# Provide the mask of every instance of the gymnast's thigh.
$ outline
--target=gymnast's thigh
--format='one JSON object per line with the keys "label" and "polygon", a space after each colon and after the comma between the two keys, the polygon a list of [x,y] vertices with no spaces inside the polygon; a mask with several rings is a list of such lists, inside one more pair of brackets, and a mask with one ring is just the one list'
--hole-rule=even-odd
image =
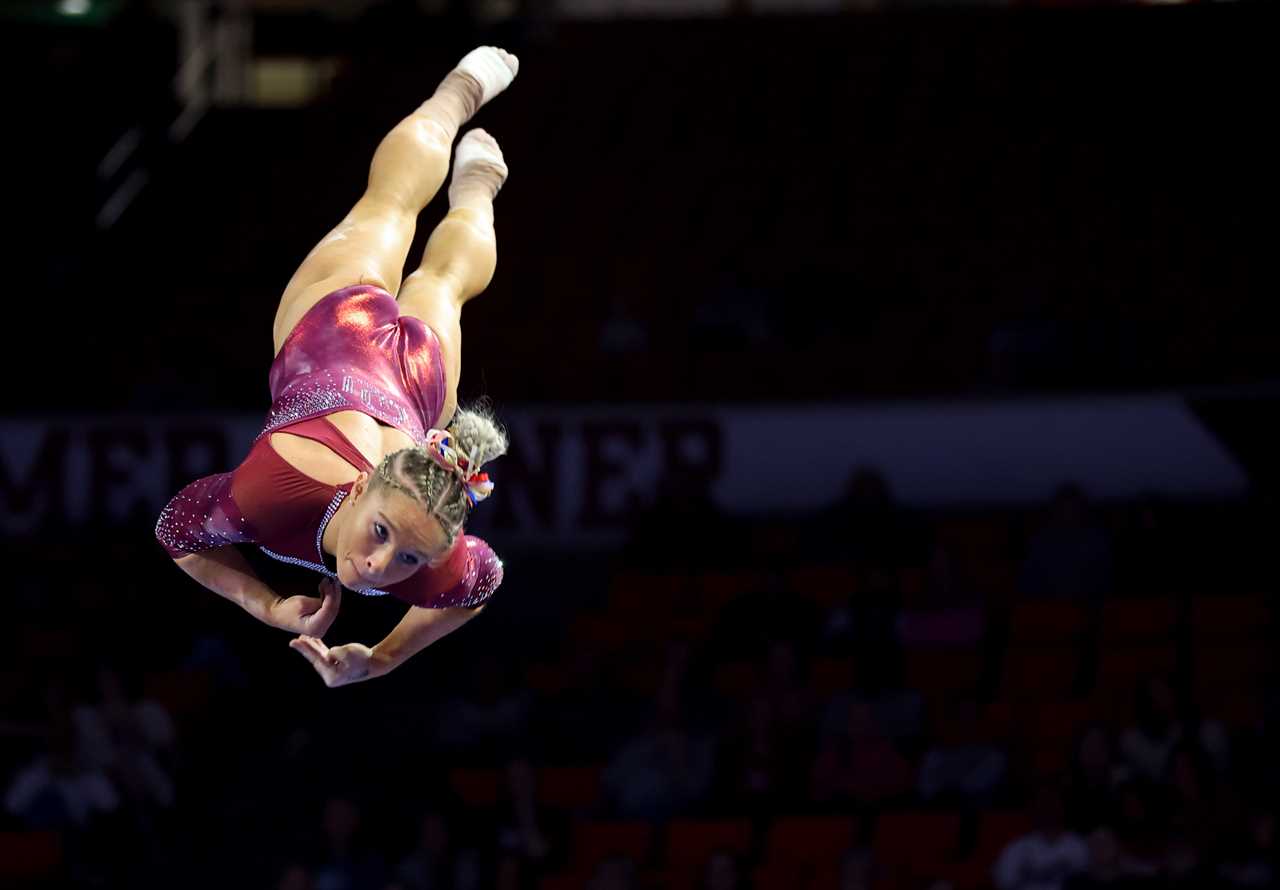
{"label": "gymnast's thigh", "polygon": [[274,352],[278,354],[286,338],[305,313],[327,294],[344,287],[365,284],[375,285],[393,294],[398,291],[417,218],[397,206],[366,194],[339,225],[332,230],[306,257],[285,288],[273,324]]}

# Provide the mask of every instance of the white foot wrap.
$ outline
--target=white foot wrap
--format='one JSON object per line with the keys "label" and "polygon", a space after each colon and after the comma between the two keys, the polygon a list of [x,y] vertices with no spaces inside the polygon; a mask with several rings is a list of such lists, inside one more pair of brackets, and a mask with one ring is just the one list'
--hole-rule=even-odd
{"label": "white foot wrap", "polygon": [[472,50],[457,64],[456,69],[473,77],[481,84],[483,90],[482,105],[490,100],[509,86],[518,72],[518,60],[515,56],[497,48],[485,46]]}
{"label": "white foot wrap", "polygon": [[472,129],[465,134],[455,148],[453,170],[449,190],[451,203],[465,191],[478,188],[488,193],[490,200],[495,196],[507,177],[508,171],[502,152],[497,142],[482,129]]}

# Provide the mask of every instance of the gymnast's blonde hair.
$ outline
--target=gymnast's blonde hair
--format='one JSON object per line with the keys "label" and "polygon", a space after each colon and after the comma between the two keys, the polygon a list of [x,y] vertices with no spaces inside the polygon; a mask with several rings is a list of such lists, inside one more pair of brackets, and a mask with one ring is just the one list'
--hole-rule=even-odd
{"label": "gymnast's blonde hair", "polygon": [[[472,508],[472,498],[461,475],[438,462],[423,446],[414,446],[388,454],[378,466],[374,476],[373,486],[399,490],[422,504],[439,522],[447,537],[449,546],[453,545]],[[506,453],[508,448],[508,437],[496,420],[488,403],[480,402],[467,409],[459,409],[445,429],[452,436],[452,446],[469,460],[471,473],[478,473],[483,464]]]}

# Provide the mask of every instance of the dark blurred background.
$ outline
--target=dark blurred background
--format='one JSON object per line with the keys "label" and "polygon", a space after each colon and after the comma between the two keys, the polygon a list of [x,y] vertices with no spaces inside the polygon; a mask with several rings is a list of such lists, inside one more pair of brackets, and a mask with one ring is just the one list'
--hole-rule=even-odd
{"label": "dark blurred background", "polygon": [[[908,2],[904,0],[225,0],[7,0],[0,11],[7,112],[10,304],[0,457],[0,512],[7,600],[0,632],[0,886],[11,887],[507,890],[934,890],[1277,886],[1274,521],[1279,367],[1269,309],[1275,286],[1274,14],[1269,3]],[[506,561],[506,580],[486,614],[383,679],[330,691],[286,642],[176,571],[151,535],[160,506],[189,479],[238,464],[266,412],[271,317],[293,268],[359,196],[375,145],[471,47],[496,43],[521,57],[519,79],[475,119],[501,141],[512,175],[497,202],[500,265],[491,288],[466,308],[462,401],[487,395],[512,432],[513,452],[491,468],[498,490],[474,524]],[[376,642],[399,618],[397,604],[348,596],[328,642]],[[283,592],[311,592],[314,578],[279,571],[266,577]],[[443,195],[424,212],[412,261],[444,207]]]}

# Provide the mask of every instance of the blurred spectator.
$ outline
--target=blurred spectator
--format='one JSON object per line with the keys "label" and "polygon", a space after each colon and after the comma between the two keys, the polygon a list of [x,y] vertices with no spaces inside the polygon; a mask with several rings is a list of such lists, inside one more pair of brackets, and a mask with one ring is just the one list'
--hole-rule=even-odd
{"label": "blurred spectator", "polygon": [[1159,821],[1159,815],[1152,805],[1147,787],[1134,781],[1127,781],[1116,788],[1116,811],[1113,826],[1126,869],[1133,876],[1157,877],[1162,870],[1168,846],[1166,831]]}
{"label": "blurred spectator", "polygon": [[284,868],[278,881],[275,886],[275,890],[313,890],[314,886],[313,874],[304,865],[297,863],[291,863]]}
{"label": "blurred spectator", "polygon": [[870,849],[863,847],[856,847],[847,851],[841,858],[839,873],[839,890],[871,890],[875,885],[875,873],[874,860]]}
{"label": "blurred spectator", "polygon": [[789,637],[780,637],[769,641],[763,686],[758,693],[770,703],[774,717],[781,731],[790,734],[801,731],[812,723],[819,707],[819,701],[802,675],[801,655],[795,640]]}
{"label": "blurred spectator", "polygon": [[711,494],[710,485],[715,480],[700,472],[676,467],[667,470],[657,483],[653,502],[633,514],[627,550],[628,560],[649,570],[677,570],[696,571],[717,565],[725,558],[729,544],[726,518]]}
{"label": "blurred spectator", "polygon": [[503,811],[499,812],[499,847],[509,855],[517,857],[517,864],[525,859],[540,863],[550,853],[550,845],[545,836],[540,823],[546,818],[539,810],[536,801],[535,776],[533,768],[526,758],[520,757],[508,762],[506,770],[506,786],[507,793]]}
{"label": "blurred spectator", "polygon": [[981,741],[979,707],[977,702],[970,698],[950,703],[947,740],[927,750],[921,764],[917,784],[918,793],[923,800],[930,801],[940,797],[954,797],[976,802],[990,800],[1003,783],[1006,770],[1006,755],[1001,750]]}
{"label": "blurred spectator", "polygon": [[860,573],[882,572],[891,577],[890,589],[896,588],[898,574],[903,568],[925,565],[927,554],[923,531],[918,521],[898,504],[888,481],[880,470],[874,467],[862,466],[854,469],[845,482],[842,497],[820,520],[834,552],[854,563]]}
{"label": "blurred spectator", "polygon": [[682,724],[678,710],[672,705],[658,707],[648,728],[624,744],[609,761],[602,778],[606,798],[617,815],[634,818],[665,818],[680,813],[704,800],[710,790],[715,765],[713,740],[691,731]]}
{"label": "blurred spectator", "polygon": [[1077,834],[1065,829],[1062,797],[1055,787],[1045,786],[1036,796],[1031,811],[1034,826],[1031,832],[1010,842],[1000,854],[993,868],[993,877],[998,890],[1061,890],[1070,878],[1085,871],[1089,863],[1089,850],[1083,839]]}
{"label": "blurred spectator", "polygon": [[1146,495],[1123,511],[1121,528],[1116,541],[1116,564],[1117,588],[1127,595],[1167,595],[1183,588],[1186,581],[1186,554],[1169,526],[1167,508],[1163,499],[1155,495]]}
{"label": "blurred spectator", "polygon": [[407,890],[444,890],[453,887],[454,883],[452,872],[454,865],[448,825],[442,813],[432,810],[423,816],[414,848],[394,869],[395,880]]}
{"label": "blurred spectator", "polygon": [[1161,782],[1165,777],[1170,756],[1175,748],[1184,741],[1198,745],[1207,756],[1214,769],[1220,772],[1226,770],[1229,754],[1225,729],[1216,721],[1200,721],[1188,705],[1181,707],[1167,679],[1152,676],[1142,681],[1135,694],[1134,724],[1123,732],[1120,739],[1120,751],[1140,779],[1150,782]]}
{"label": "blurred spectator", "polygon": [[1082,489],[1076,484],[1066,484],[1056,492],[1051,502],[1047,522],[1031,539],[1020,577],[1020,588],[1026,595],[1046,598],[1095,597],[1108,593],[1113,585],[1112,546],[1109,533],[1093,520],[1089,503]]}
{"label": "blurred spectator", "polygon": [[1111,829],[1104,827],[1094,830],[1088,837],[1088,867],[1085,873],[1073,876],[1065,883],[1069,890],[1100,890],[1105,887],[1114,890],[1139,890],[1152,885],[1154,872],[1150,867],[1140,862],[1129,859],[1124,852],[1115,834]]}
{"label": "blurred spectator", "polygon": [[600,862],[596,867],[587,886],[587,890],[636,890],[637,885],[635,861],[625,856],[612,856]]}
{"label": "blurred spectator", "polygon": [[44,703],[47,722],[45,730],[46,749],[16,771],[5,795],[5,809],[27,828],[39,830],[83,829],[88,827],[95,817],[115,812],[121,804],[116,788],[102,769],[86,762],[81,753],[64,681],[56,677],[44,689]]}
{"label": "blurred spectator", "polygon": [[1193,745],[1181,744],[1170,756],[1167,775],[1164,785],[1165,796],[1163,809],[1169,834],[1169,842],[1164,863],[1167,880],[1183,882],[1199,878],[1204,855],[1218,845],[1220,809],[1216,778],[1206,756]]}
{"label": "blurred spectator", "polygon": [[167,808],[174,804],[175,792],[170,767],[165,765],[173,760],[176,732],[172,719],[164,707],[154,700],[141,698],[136,687],[126,689],[127,679],[113,666],[103,665],[96,670],[98,699],[96,703],[75,706],[73,714],[81,750],[86,764],[105,771],[134,805]]}
{"label": "blurred spectator", "polygon": [[493,883],[494,890],[524,890],[529,881],[523,858],[519,855],[508,853],[499,857],[495,865]]}
{"label": "blurred spectator", "polygon": [[508,681],[508,667],[499,654],[482,650],[471,654],[472,669],[467,672],[468,688],[465,694],[455,694],[444,702],[437,715],[437,742],[458,757],[484,763],[502,760],[512,754],[523,750],[532,704],[531,694],[524,687],[513,688]]}
{"label": "blurred spectator", "polygon": [[649,347],[650,335],[648,322],[640,318],[629,309],[625,294],[612,290],[609,302],[609,314],[601,324],[599,334],[599,347],[602,353],[615,358],[645,352]]}
{"label": "blurred spectator", "polygon": [[[611,681],[605,650],[597,643],[584,640],[582,644],[564,650],[565,670],[565,685],[549,699],[541,698],[531,714],[536,726],[535,736],[542,741],[537,753],[551,755],[572,760],[598,760],[624,742],[626,723],[641,705]],[[582,732],[584,726],[592,726],[593,732]]]}
{"label": "blurred spectator", "polygon": [[730,852],[721,850],[711,854],[706,863],[700,885],[701,890],[745,890],[746,885],[743,877],[741,865],[737,857]]}
{"label": "blurred spectator", "polygon": [[1274,813],[1267,811],[1257,811],[1249,817],[1246,830],[1240,833],[1218,870],[1218,877],[1227,887],[1242,888],[1276,887],[1280,877],[1280,864],[1276,844],[1276,819]]}
{"label": "blurred spectator", "polygon": [[362,814],[356,803],[343,797],[333,797],[325,802],[322,813],[321,849],[316,853],[313,886],[314,890],[362,890],[367,887],[379,887],[386,879],[386,866],[380,854],[365,846],[361,832]]}
{"label": "blurred spectator", "polygon": [[1106,823],[1113,815],[1115,804],[1114,788],[1127,772],[1123,766],[1115,762],[1110,737],[1106,729],[1100,726],[1092,726],[1085,730],[1075,745],[1066,797],[1067,826],[1076,831],[1088,832]]}
{"label": "blurred spectator", "polygon": [[732,724],[726,728],[717,759],[719,767],[719,784],[723,798],[736,812],[770,814],[793,801],[793,792],[802,777],[795,774],[797,765],[806,762],[802,755],[802,741],[799,735],[788,731],[777,713],[779,704],[767,695],[756,695],[745,704],[740,722]]}
{"label": "blurred spectator", "polygon": [[870,704],[856,700],[848,702],[843,731],[824,734],[811,775],[810,796],[814,802],[880,802],[901,797],[914,787],[912,766],[894,746],[876,719]]}

